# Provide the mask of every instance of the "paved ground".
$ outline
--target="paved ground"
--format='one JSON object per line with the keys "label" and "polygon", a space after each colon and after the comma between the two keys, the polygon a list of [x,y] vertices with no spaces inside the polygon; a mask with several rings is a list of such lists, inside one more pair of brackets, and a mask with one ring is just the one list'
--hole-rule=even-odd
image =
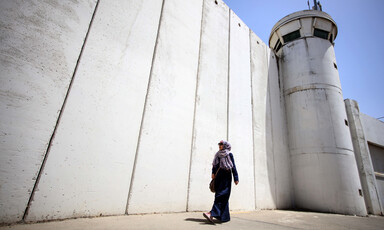
{"label": "paved ground", "polygon": [[380,216],[360,217],[306,212],[284,211],[277,211],[231,212],[231,221],[226,223],[218,223],[214,225],[207,222],[201,213],[194,212],[190,213],[164,214],[138,215],[88,218],[32,224],[25,224],[0,227],[0,230],[23,230],[27,229],[34,230],[48,230],[77,229],[85,230],[90,229],[94,230],[105,229],[114,229],[118,230],[127,229],[181,229],[185,230],[192,229],[234,229],[238,230],[245,229],[261,229],[266,230],[270,229],[274,230],[297,229],[345,229],[384,230],[384,217]]}

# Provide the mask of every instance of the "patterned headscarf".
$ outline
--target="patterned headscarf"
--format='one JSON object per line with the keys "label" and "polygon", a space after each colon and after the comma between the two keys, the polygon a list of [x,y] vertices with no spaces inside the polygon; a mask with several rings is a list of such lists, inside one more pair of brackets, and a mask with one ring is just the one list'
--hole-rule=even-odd
{"label": "patterned headscarf", "polygon": [[229,142],[221,140],[219,144],[222,144],[224,148],[223,150],[220,150],[216,153],[212,164],[215,166],[220,163],[220,168],[222,168],[228,170],[232,169],[233,168],[233,164],[231,160],[229,155],[231,148],[231,146]]}

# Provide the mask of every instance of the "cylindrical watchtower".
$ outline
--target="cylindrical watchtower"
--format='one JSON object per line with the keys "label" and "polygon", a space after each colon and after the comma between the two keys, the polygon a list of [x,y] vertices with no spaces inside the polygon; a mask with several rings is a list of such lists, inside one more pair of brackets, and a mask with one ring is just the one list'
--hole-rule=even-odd
{"label": "cylindrical watchtower", "polygon": [[334,52],[333,42],[337,34],[337,25],[328,14],[318,10],[305,10],[288,15],[279,21],[273,28],[269,40],[269,45],[279,58],[280,75],[282,83],[286,110],[294,189],[296,207],[316,211],[358,215],[363,215],[367,214],[362,192],[350,134]]}

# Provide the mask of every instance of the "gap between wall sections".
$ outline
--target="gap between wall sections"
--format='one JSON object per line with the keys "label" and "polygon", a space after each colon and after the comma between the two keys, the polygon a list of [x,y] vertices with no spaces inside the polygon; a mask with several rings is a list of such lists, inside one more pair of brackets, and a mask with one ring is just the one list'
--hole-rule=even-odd
{"label": "gap between wall sections", "polygon": [[36,191],[41,178],[42,173],[46,164],[52,144],[52,140],[53,142],[58,127],[64,110],[67,102],[68,97],[72,87],[77,71],[80,62],[88,37],[90,31],[97,11],[99,3],[100,0],[97,0],[88,28],[83,44],[80,51],[71,80],[69,84],[68,89],[58,116],[53,132],[50,139],[48,143],[48,146],[42,163],[39,171],[33,188],[25,210],[24,214],[21,221],[25,222],[27,217],[34,198],[34,195]]}
{"label": "gap between wall sections", "polygon": [[152,76],[155,57],[156,57],[159,34],[161,27],[163,15],[164,4],[165,0],[163,0],[161,8],[161,12],[160,14],[157,32],[154,50],[153,53],[151,65],[147,87],[144,105],[143,110],[140,127],[139,132],[134,160],[131,176],[130,184],[127,198],[125,214],[128,214],[128,209],[132,194],[132,188],[134,181],[135,174],[137,162],[138,155],[142,132],[143,125],[146,112],[147,104],[148,100],[148,96],[150,88]]}
{"label": "gap between wall sections", "polygon": [[192,166],[193,152],[195,144],[196,139],[195,134],[195,127],[196,113],[197,101],[198,91],[200,79],[200,65],[201,49],[201,45],[203,29],[204,16],[205,2],[207,0],[203,0],[202,3],[202,12],[201,17],[200,32],[199,51],[196,80],[195,92],[194,113],[193,115],[192,132],[191,148],[190,155],[189,167],[188,176],[187,199],[186,200],[186,211],[188,212],[190,188],[191,168]]}

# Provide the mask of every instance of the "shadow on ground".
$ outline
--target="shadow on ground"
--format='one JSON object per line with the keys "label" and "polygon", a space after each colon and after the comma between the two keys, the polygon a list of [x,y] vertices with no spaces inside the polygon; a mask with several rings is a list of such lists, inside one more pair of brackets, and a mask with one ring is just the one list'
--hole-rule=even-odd
{"label": "shadow on ground", "polygon": [[196,222],[201,224],[202,225],[208,225],[223,224],[220,221],[214,220],[214,223],[211,223],[204,218],[186,218],[185,221]]}

